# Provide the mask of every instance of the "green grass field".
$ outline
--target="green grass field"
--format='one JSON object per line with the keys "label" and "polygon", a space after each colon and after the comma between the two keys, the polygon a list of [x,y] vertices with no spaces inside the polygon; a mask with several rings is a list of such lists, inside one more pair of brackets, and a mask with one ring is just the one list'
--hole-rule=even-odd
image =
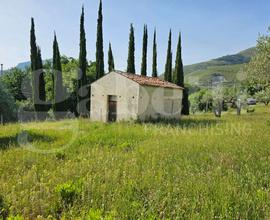
{"label": "green grass field", "polygon": [[138,219],[270,219],[270,109],[265,107],[257,106],[255,113],[245,114],[239,117],[232,113],[224,114],[221,119],[216,119],[212,114],[192,116],[185,118],[180,122],[171,124],[161,123],[152,124],[120,123],[112,124],[92,123],[87,120],[73,120],[57,122],[31,123],[0,126],[0,129],[0,210],[2,215],[17,216],[17,219]]}

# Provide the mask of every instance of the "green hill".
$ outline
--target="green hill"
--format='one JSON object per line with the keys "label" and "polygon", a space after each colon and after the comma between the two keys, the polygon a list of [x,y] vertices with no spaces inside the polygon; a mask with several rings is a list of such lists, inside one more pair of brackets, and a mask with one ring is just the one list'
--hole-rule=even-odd
{"label": "green hill", "polygon": [[191,65],[185,66],[185,70],[186,78],[187,82],[191,84],[198,84],[203,85],[207,84],[211,81],[213,77],[218,76],[222,78],[227,82],[238,81],[242,77],[238,77],[237,73],[244,69],[243,68],[251,59],[255,55],[256,51],[256,47],[253,47],[233,55],[228,55],[218,58],[209,61]]}

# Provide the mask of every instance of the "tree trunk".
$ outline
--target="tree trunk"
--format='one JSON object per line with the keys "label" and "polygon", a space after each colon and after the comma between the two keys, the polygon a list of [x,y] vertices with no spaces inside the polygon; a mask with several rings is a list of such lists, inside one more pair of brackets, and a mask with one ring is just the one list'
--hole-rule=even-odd
{"label": "tree trunk", "polygon": [[241,106],[237,106],[237,115],[240,116],[241,114]]}

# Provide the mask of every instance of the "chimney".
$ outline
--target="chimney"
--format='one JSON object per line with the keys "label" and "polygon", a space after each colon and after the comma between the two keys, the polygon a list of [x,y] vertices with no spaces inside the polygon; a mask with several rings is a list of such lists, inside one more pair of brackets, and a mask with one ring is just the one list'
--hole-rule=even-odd
{"label": "chimney", "polygon": [[0,76],[4,75],[3,74],[3,64],[1,64],[1,69]]}

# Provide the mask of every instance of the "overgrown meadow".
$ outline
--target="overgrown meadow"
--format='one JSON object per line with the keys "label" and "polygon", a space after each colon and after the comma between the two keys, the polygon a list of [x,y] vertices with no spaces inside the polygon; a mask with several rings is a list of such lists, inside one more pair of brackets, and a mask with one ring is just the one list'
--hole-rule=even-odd
{"label": "overgrown meadow", "polygon": [[110,124],[94,123],[87,120],[70,120],[55,122],[16,124],[0,126],[0,216],[12,219],[146,219],[270,219],[270,108],[258,106],[255,112],[238,116],[232,112],[224,114],[221,119],[217,119],[211,114],[191,116],[174,123],[150,123],[140,124],[135,122]]}

